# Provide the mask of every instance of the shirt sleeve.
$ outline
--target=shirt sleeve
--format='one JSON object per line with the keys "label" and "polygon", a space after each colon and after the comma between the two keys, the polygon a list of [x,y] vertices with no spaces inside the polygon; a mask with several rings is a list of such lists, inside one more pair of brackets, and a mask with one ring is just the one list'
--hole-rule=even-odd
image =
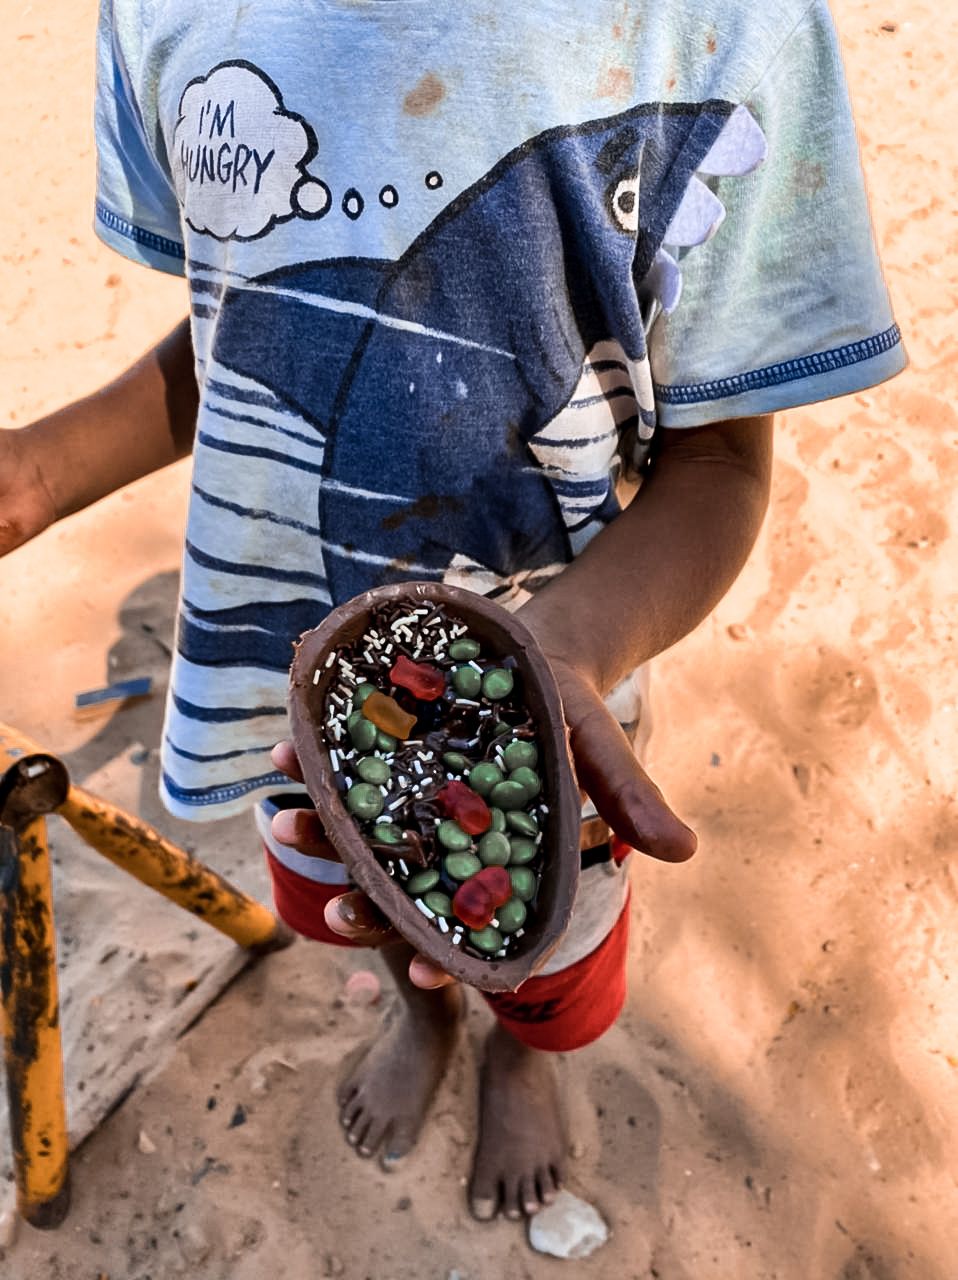
{"label": "shirt sleeve", "polygon": [[168,172],[152,148],[115,30],[113,0],[101,0],[97,40],[97,66],[94,122],[97,154],[97,181],[94,228],[100,239],[123,255],[135,261],[174,274],[185,275],[185,255],[178,201]]}
{"label": "shirt sleeve", "polygon": [[835,29],[825,2],[815,0],[744,103],[765,134],[768,155],[750,175],[707,180],[727,214],[708,242],[679,252],[682,292],[672,314],[659,314],[648,335],[658,422],[667,427],[692,427],[727,418],[764,414],[859,391],[897,374],[906,363],[899,330],[895,325],[873,238],[856,136]]}

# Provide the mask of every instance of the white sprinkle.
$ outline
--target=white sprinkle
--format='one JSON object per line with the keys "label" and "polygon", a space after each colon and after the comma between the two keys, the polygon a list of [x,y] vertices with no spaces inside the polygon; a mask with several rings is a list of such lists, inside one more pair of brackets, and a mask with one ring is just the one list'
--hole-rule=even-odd
{"label": "white sprinkle", "polygon": [[462,933],[454,933],[451,940],[453,946],[457,946],[461,944],[462,940]]}
{"label": "white sprinkle", "polygon": [[449,926],[447,921],[443,917],[439,917],[437,921],[438,926],[441,932],[445,934],[449,932]]}
{"label": "white sprinkle", "polygon": [[383,654],[379,656],[380,663],[386,665],[390,665],[391,661],[391,656],[387,653],[383,653]]}
{"label": "white sprinkle", "polygon": [[370,635],[369,639],[373,645],[378,649],[382,649],[384,644],[383,640],[375,636]]}
{"label": "white sprinkle", "polygon": [[491,716],[493,713],[491,709],[483,709],[485,710],[480,710],[478,714],[480,718]]}
{"label": "white sprinkle", "polygon": [[448,644],[449,638],[448,634],[444,628],[440,627],[440,636],[442,641],[444,645]]}
{"label": "white sprinkle", "polygon": [[404,742],[407,747],[412,746],[420,746],[423,744],[423,740],[419,739],[408,739]]}
{"label": "white sprinkle", "polygon": [[314,686],[319,683],[322,674],[321,670],[317,668],[314,673],[312,682]]}
{"label": "white sprinkle", "polygon": [[430,751],[422,755],[419,757],[425,762],[431,762],[434,758],[434,752]]}
{"label": "white sprinkle", "polygon": [[520,938],[525,935],[525,931],[522,927],[515,932],[516,933],[512,936],[516,938]]}
{"label": "white sprinkle", "polygon": [[384,798],[388,798],[389,794],[390,794],[388,786],[384,785],[380,785],[379,789]]}
{"label": "white sprinkle", "polygon": [[471,667],[479,673],[483,675],[483,669],[480,664],[473,660],[471,660],[466,664]]}
{"label": "white sprinkle", "polygon": [[390,861],[387,865],[387,871],[390,876],[395,876],[395,871],[394,864]]}
{"label": "white sprinkle", "polygon": [[499,928],[499,923],[498,918],[493,917],[490,922],[491,926],[495,928]]}
{"label": "white sprinkle", "polygon": [[415,901],[415,905],[426,918],[430,920],[435,919],[435,913],[428,908],[422,899],[417,898]]}
{"label": "white sprinkle", "polygon": [[460,698],[455,700],[454,705],[461,706],[470,706],[477,707],[481,705],[478,701]]}
{"label": "white sprinkle", "polygon": [[409,875],[408,867],[404,860],[400,859],[398,863],[401,874],[405,877]]}
{"label": "white sprinkle", "polygon": [[374,656],[368,648],[363,650],[363,656],[367,663],[373,664],[374,660]]}
{"label": "white sprinkle", "polygon": [[540,811],[543,815],[547,815],[549,812],[549,806],[543,803],[540,807]]}
{"label": "white sprinkle", "polygon": [[327,657],[324,664],[324,668],[327,669],[331,667],[336,660],[337,655],[333,650]]}
{"label": "white sprinkle", "polygon": [[413,761],[413,768],[417,774],[421,777],[424,775],[424,770],[421,762],[419,758]]}
{"label": "white sprinkle", "polygon": [[434,826],[437,827],[441,825],[442,819],[438,818],[436,818],[432,821],[434,821]]}
{"label": "white sprinkle", "polygon": [[329,726],[335,739],[337,742],[341,740],[343,735],[342,725],[337,720]]}
{"label": "white sprinkle", "polygon": [[452,781],[457,780],[455,774],[448,772],[446,776],[447,781]]}
{"label": "white sprinkle", "polygon": [[329,697],[331,702],[340,707],[344,707],[345,703],[344,699],[336,693],[330,693]]}
{"label": "white sprinkle", "polygon": [[416,645],[413,651],[413,658],[417,659],[422,656],[423,650],[423,646],[421,642],[416,644]]}
{"label": "white sprinkle", "polygon": [[506,948],[503,948],[498,951],[495,954],[497,958],[505,957],[507,953]]}
{"label": "white sprinkle", "polygon": [[413,617],[427,617],[433,610],[429,607],[421,607],[413,611]]}
{"label": "white sprinkle", "polygon": [[405,796],[401,796],[388,806],[389,811],[391,812],[397,809],[403,805],[405,801]]}
{"label": "white sprinkle", "polygon": [[404,775],[400,775],[397,780],[397,784],[401,787],[406,787],[409,783],[409,779]]}
{"label": "white sprinkle", "polygon": [[334,771],[338,771],[339,767],[339,754],[335,749],[331,749],[329,753],[330,762]]}
{"label": "white sprinkle", "polygon": [[424,800],[424,793],[420,790],[418,790],[413,793],[413,798],[420,800]]}
{"label": "white sprinkle", "polygon": [[348,791],[353,785],[354,780],[346,776],[344,780]]}

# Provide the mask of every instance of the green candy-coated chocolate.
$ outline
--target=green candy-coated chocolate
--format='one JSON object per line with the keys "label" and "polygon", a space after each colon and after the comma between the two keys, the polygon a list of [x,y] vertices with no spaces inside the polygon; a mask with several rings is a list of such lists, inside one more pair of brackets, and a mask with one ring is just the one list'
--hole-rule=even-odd
{"label": "green candy-coated chocolate", "polygon": [[536,892],[536,879],[534,873],[527,867],[520,866],[508,869],[515,896],[525,902],[530,901]]}
{"label": "green candy-coated chocolate", "polygon": [[470,767],[471,763],[466,756],[458,752],[447,752],[442,755],[442,761],[446,768],[453,772],[462,773],[467,771]]}
{"label": "green candy-coated chocolate", "polygon": [[500,782],[493,787],[489,794],[489,801],[494,806],[507,811],[517,810],[523,807],[527,801],[528,797],[525,787],[520,783],[508,780]]}
{"label": "green candy-coated chocolate", "polygon": [[444,869],[451,878],[458,881],[464,881],[482,870],[482,864],[477,856],[471,853],[457,853],[449,854],[444,860]]}
{"label": "green candy-coated chocolate", "polygon": [[524,925],[527,915],[527,909],[524,902],[519,897],[514,897],[498,909],[496,915],[499,931],[506,935],[513,933]]}
{"label": "green candy-coated chocolate", "polygon": [[479,693],[482,685],[482,675],[471,666],[464,665],[458,667],[453,671],[452,682],[455,692],[461,697],[469,699],[475,699]]}
{"label": "green candy-coated chocolate", "polygon": [[538,823],[532,815],[521,811],[511,811],[505,815],[508,828],[523,836],[534,837],[538,834]]}
{"label": "green candy-coated chocolate", "polygon": [[445,918],[450,918],[453,914],[452,902],[448,895],[440,891],[427,892],[423,898],[424,904],[436,915]]}
{"label": "green candy-coated chocolate", "polygon": [[354,747],[361,751],[371,751],[376,744],[377,736],[376,726],[370,721],[365,719],[360,712],[354,714],[358,716],[348,728],[348,735]]}
{"label": "green candy-coated chocolate", "polygon": [[512,692],[514,685],[514,679],[511,671],[500,668],[493,668],[486,672],[482,678],[481,687],[484,697],[493,701],[500,700],[506,697]]}
{"label": "green candy-coated chocolate", "polygon": [[477,949],[488,954],[493,954],[502,948],[503,938],[500,932],[490,925],[479,931],[470,930],[468,935],[470,943]]}
{"label": "green candy-coated chocolate", "polygon": [[524,740],[513,740],[503,750],[503,757],[507,770],[514,770],[521,767],[534,768],[538,761],[538,751],[536,746],[533,742]]}
{"label": "green candy-coated chocolate", "polygon": [[469,661],[477,658],[480,652],[480,646],[478,642],[469,638],[463,637],[450,644],[448,651],[448,656],[455,661]]}
{"label": "green candy-coated chocolate", "polygon": [[478,854],[484,865],[489,866],[493,865],[504,866],[509,863],[511,852],[511,842],[504,834],[489,830],[480,840],[478,844]]}
{"label": "green candy-coated chocolate", "polygon": [[494,727],[494,733],[496,737],[498,737],[508,732],[512,732],[512,726],[503,721],[498,721]]}
{"label": "green candy-coated chocolate", "polygon": [[507,829],[507,822],[505,813],[500,809],[494,807],[490,809],[491,819],[491,830],[495,832],[500,832],[504,833]]}
{"label": "green candy-coated chocolate", "polygon": [[399,844],[403,843],[402,835],[395,823],[381,822],[375,826],[372,834],[374,839],[380,842],[388,844]]}
{"label": "green candy-coated chocolate", "polygon": [[377,730],[375,741],[375,747],[380,751],[386,753],[390,753],[395,751],[398,745],[398,739],[381,730]]}
{"label": "green candy-coated chocolate", "polygon": [[350,813],[361,819],[374,819],[382,812],[384,801],[383,797],[378,787],[361,782],[353,785],[347,793],[346,800],[346,806]]}
{"label": "green candy-coated chocolate", "polygon": [[439,843],[452,852],[462,852],[468,850],[472,843],[471,837],[452,819],[447,819],[438,826],[436,833]]}
{"label": "green candy-coated chocolate", "polygon": [[354,710],[360,709],[371,694],[376,691],[376,686],[370,682],[362,682],[354,691],[352,698],[352,706]]}
{"label": "green candy-coated chocolate", "polygon": [[526,766],[522,766],[513,770],[509,775],[509,781],[515,782],[525,788],[527,796],[530,800],[541,791],[541,781],[534,770]]}
{"label": "green candy-coated chocolate", "polygon": [[488,762],[482,762],[473,767],[468,776],[468,781],[471,788],[482,796],[488,796],[494,787],[503,780],[503,773],[495,764]]}
{"label": "green candy-coated chocolate", "polygon": [[537,853],[537,847],[533,840],[520,836],[510,838],[510,853],[509,866],[516,866],[524,865],[534,860]]}
{"label": "green candy-coated chocolate", "polygon": [[391,778],[391,770],[384,760],[375,756],[363,757],[357,764],[356,769],[362,781],[380,786],[387,784]]}
{"label": "green candy-coated chocolate", "polygon": [[414,873],[405,883],[405,888],[410,895],[415,896],[426,894],[440,882],[440,875],[437,870],[429,869]]}

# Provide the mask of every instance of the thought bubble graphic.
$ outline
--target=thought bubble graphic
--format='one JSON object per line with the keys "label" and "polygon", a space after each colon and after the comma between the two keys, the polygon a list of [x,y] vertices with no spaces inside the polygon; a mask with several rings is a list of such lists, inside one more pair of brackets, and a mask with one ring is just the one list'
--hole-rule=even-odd
{"label": "thought bubble graphic", "polygon": [[248,62],[222,62],[205,76],[190,82],[182,94],[173,140],[172,169],[175,186],[191,229],[221,239],[250,240],[266,234],[273,226],[297,216],[316,220],[326,215],[332,203],[328,186],[307,172],[307,165],[317,156],[317,140],[307,121],[285,109],[279,90],[265,74]]}

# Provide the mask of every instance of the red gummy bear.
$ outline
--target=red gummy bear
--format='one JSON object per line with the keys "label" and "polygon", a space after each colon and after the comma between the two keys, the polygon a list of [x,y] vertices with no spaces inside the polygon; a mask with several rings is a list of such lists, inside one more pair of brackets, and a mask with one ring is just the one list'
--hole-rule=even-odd
{"label": "red gummy bear", "polygon": [[438,792],[436,799],[443,813],[456,821],[463,831],[471,835],[481,835],[490,828],[492,821],[491,812],[484,799],[463,782],[457,780],[449,782]]}
{"label": "red gummy bear", "polygon": [[441,670],[428,664],[414,662],[404,655],[400,655],[391,670],[390,677],[393,684],[407,690],[422,701],[433,701],[439,698],[445,690],[445,675]]}
{"label": "red gummy bear", "polygon": [[460,921],[472,930],[480,930],[486,927],[495,916],[496,909],[509,901],[513,893],[512,881],[506,869],[499,866],[491,866],[483,869],[461,884],[453,899],[453,911]]}

